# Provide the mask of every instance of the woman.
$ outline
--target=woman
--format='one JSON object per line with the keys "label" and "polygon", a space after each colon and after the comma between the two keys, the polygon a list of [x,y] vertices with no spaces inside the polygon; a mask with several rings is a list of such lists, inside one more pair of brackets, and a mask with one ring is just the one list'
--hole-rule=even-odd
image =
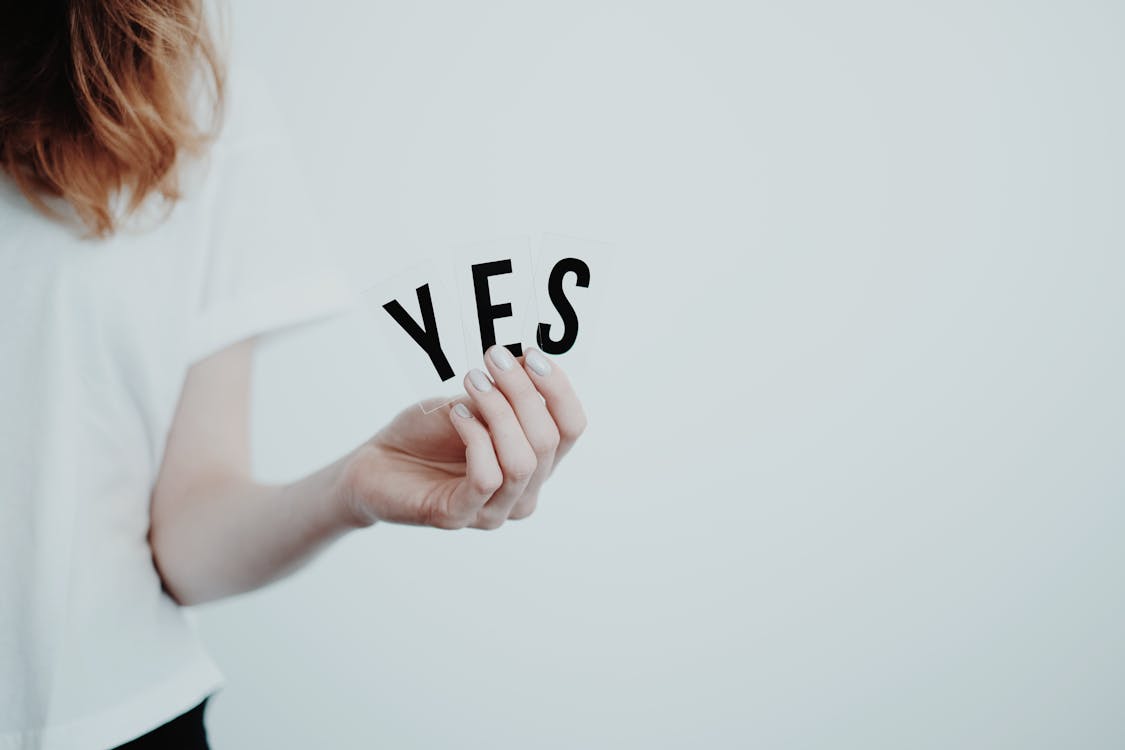
{"label": "woman", "polygon": [[486,369],[465,375],[466,395],[450,408],[428,416],[413,406],[347,456],[285,487],[259,484],[250,477],[246,411],[254,336],[349,308],[349,289],[322,263],[272,111],[250,78],[222,67],[198,0],[52,0],[9,7],[0,31],[0,354],[0,748],[206,747],[202,708],[223,679],[200,645],[181,608],[259,587],[295,569],[332,539],[378,522],[490,529],[531,514],[544,481],[585,427],[584,411],[562,371],[534,349],[517,360],[500,346],[488,352]]}

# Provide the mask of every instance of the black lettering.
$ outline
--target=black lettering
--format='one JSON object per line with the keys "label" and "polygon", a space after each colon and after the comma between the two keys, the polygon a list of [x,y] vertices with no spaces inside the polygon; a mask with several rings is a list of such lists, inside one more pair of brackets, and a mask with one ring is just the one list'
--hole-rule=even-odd
{"label": "black lettering", "polygon": [[442,381],[446,381],[454,377],[454,373],[441,347],[430,290],[427,283],[415,289],[424,324],[420,327],[396,299],[382,305],[391,316],[427,354]]}
{"label": "black lettering", "polygon": [[[496,305],[492,304],[489,286],[489,277],[512,273],[512,264],[510,259],[502,260],[472,265],[472,271],[478,321],[483,352],[497,343],[494,321],[501,318],[513,316],[512,305],[507,302]],[[520,343],[504,345],[516,357],[522,356],[522,347]]]}
{"label": "black lettering", "polygon": [[550,325],[540,322],[537,328],[537,342],[543,352],[555,355],[564,353],[570,350],[576,342],[579,328],[578,317],[563,288],[563,280],[568,273],[573,273],[576,277],[576,286],[588,289],[590,281],[590,270],[587,264],[578,258],[563,258],[553,267],[548,280],[548,293],[551,301],[562,319],[563,334],[559,340],[552,340],[550,336]]}

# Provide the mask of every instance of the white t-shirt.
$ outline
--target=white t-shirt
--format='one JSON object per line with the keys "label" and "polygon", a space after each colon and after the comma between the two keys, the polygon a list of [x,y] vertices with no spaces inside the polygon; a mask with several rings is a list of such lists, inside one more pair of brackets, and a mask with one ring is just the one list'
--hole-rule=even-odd
{"label": "white t-shirt", "polygon": [[356,296],[320,247],[290,152],[260,78],[232,71],[225,125],[209,156],[185,175],[185,195],[163,222],[144,231],[125,230],[104,241],[82,239],[76,231],[35,211],[5,176],[0,175],[0,749],[105,749],[137,737],[182,713],[221,686],[223,678],[199,642],[190,616],[164,592],[147,541],[150,496],[186,372],[192,363],[245,337],[351,309]]}

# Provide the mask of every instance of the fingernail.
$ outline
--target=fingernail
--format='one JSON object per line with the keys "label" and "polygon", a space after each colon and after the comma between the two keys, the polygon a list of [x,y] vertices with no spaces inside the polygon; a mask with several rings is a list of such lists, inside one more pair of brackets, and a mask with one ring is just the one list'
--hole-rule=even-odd
{"label": "fingernail", "polygon": [[458,416],[462,417],[467,419],[472,417],[471,413],[464,403],[458,403],[454,406],[454,410]]}
{"label": "fingernail", "polygon": [[550,363],[538,350],[530,349],[525,355],[525,361],[530,368],[538,375],[543,376],[549,375],[552,369]]}
{"label": "fingernail", "polygon": [[494,364],[500,369],[505,371],[510,369],[515,364],[515,360],[505,346],[496,345],[490,350],[489,355]]}
{"label": "fingernail", "polygon": [[485,392],[492,390],[492,385],[487,375],[482,371],[478,369],[474,369],[469,372],[469,378],[471,383],[478,391]]}

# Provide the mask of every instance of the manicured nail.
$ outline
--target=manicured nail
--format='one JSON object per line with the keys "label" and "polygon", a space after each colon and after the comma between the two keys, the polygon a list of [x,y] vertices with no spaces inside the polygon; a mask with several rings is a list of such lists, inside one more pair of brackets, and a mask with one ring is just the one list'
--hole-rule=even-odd
{"label": "manicured nail", "polygon": [[497,367],[504,371],[511,369],[515,362],[513,357],[506,347],[498,345],[492,347],[489,353],[490,358]]}
{"label": "manicured nail", "polygon": [[552,369],[550,362],[537,350],[531,349],[525,353],[525,362],[537,375],[544,376],[549,375]]}
{"label": "manicured nail", "polygon": [[464,403],[458,403],[454,406],[454,410],[458,416],[468,419],[473,417],[471,413]]}
{"label": "manicured nail", "polygon": [[478,391],[487,392],[492,389],[492,385],[487,375],[482,371],[478,369],[474,369],[469,372],[469,378],[471,383]]}

